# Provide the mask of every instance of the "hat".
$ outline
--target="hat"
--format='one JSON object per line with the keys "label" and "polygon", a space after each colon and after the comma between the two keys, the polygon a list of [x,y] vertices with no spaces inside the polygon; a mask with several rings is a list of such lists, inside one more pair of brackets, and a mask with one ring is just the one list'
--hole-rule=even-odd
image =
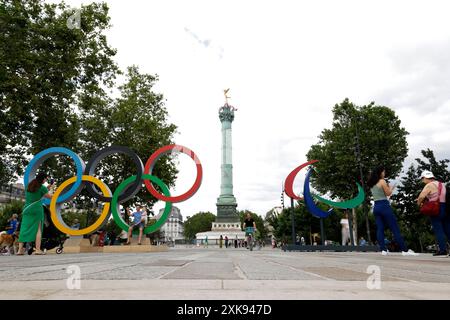
{"label": "hat", "polygon": [[430,179],[431,178],[435,178],[433,173],[430,171],[426,170],[422,172],[421,177],[422,178],[426,178]]}

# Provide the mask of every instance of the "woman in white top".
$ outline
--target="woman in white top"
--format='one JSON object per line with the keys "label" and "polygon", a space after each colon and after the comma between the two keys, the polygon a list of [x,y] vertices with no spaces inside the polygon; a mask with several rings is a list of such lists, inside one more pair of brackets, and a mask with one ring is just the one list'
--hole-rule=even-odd
{"label": "woman in white top", "polygon": [[403,255],[418,255],[411,249],[408,250],[402,236],[395,216],[388,199],[392,194],[395,186],[389,186],[385,180],[386,172],[384,166],[378,166],[373,169],[368,180],[367,185],[370,188],[374,202],[373,214],[374,214],[377,227],[377,241],[383,255],[387,255],[389,252],[386,247],[385,240],[384,242],[385,236],[384,230],[387,226],[392,232],[395,240],[398,244]]}
{"label": "woman in white top", "polygon": [[[419,196],[417,200],[419,207],[423,205],[426,198],[430,201],[436,201],[439,197],[440,207],[440,212],[438,216],[430,216],[433,231],[438,242],[439,247],[439,251],[432,255],[437,256],[447,256],[447,240],[450,240],[450,218],[446,214],[445,202],[446,196],[446,189],[444,185],[440,182],[435,179],[434,174],[430,171],[424,171],[421,176],[422,182],[426,184]],[[441,192],[439,196],[439,184],[441,184]]]}
{"label": "woman in white top", "polygon": [[341,228],[342,242],[342,246],[345,246],[350,240],[350,235],[349,226],[348,215],[347,212],[341,220],[340,219]]}

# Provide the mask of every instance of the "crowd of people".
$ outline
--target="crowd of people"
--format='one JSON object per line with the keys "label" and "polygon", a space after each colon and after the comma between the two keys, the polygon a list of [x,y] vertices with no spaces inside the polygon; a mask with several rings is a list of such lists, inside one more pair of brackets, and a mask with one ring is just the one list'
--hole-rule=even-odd
{"label": "crowd of people", "polygon": [[[219,238],[219,248],[249,248],[249,241],[246,239],[239,239],[237,235],[236,235],[234,239],[230,239],[226,236],[221,235]],[[254,239],[253,241],[253,245],[259,249],[266,246],[264,245],[266,245],[264,241],[260,239]],[[196,240],[199,247],[202,243],[204,248],[210,247],[209,246],[209,241],[207,236],[201,241]]]}
{"label": "crowd of people", "polygon": [[[41,202],[42,198],[51,198],[52,196],[45,184],[48,178],[46,174],[40,173],[26,186],[25,203],[19,223],[18,214],[13,214],[8,221],[5,231],[0,233],[0,248],[9,246],[17,240],[18,244],[17,255],[25,255],[24,243],[34,243],[34,255],[46,254],[41,249],[41,242],[44,225],[44,211]],[[376,239],[382,255],[388,255],[390,251],[389,246],[390,242],[385,238],[385,229],[390,228],[396,244],[403,255],[418,255],[408,247],[402,236],[395,216],[390,204],[389,198],[395,189],[395,185],[390,186],[386,181],[386,171],[382,165],[373,169],[367,183],[374,201],[373,212],[377,226]],[[437,180],[431,171],[424,171],[421,175],[421,180],[425,186],[416,200],[419,207],[428,206],[433,203],[437,204],[437,213],[430,215],[429,219],[438,244],[438,249],[433,256],[448,256],[447,245],[450,238],[450,218],[446,210],[446,189],[441,182]],[[129,245],[133,230],[139,229],[138,245],[142,244],[143,230],[147,222],[147,214],[141,205],[136,205],[136,211],[132,212],[127,208],[126,212],[132,222],[127,232],[123,231],[112,239],[112,244],[117,240],[120,244]],[[236,238],[231,239],[220,235],[219,246],[240,248],[241,247],[248,247],[248,241]],[[342,230],[342,245],[347,245],[350,241],[349,215],[345,214],[340,222]],[[247,216],[243,226],[248,236],[251,228],[256,229],[256,225],[252,218]],[[305,239],[297,234],[296,244],[305,245]],[[357,244],[361,246],[367,245],[367,241],[362,236]],[[279,245],[273,235],[271,240],[273,249]],[[80,223],[76,219],[71,228],[80,229]],[[356,234],[353,234],[354,243],[357,242]],[[203,245],[208,246],[207,236]],[[258,245],[263,246],[265,241],[260,241]],[[53,180],[48,186],[53,186]]]}

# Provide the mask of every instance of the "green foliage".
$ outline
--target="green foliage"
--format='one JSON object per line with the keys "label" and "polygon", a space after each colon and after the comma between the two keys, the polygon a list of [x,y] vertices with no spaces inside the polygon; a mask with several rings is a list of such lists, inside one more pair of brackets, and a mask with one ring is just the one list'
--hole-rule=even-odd
{"label": "green foliage", "polygon": [[21,220],[21,216],[23,207],[24,206],[24,202],[16,200],[13,200],[12,202],[0,207],[0,231],[3,231],[7,224],[8,221],[14,213],[19,215],[19,221]]}
{"label": "green foliage", "polygon": [[[157,241],[163,240],[164,237],[162,232],[161,229],[159,229],[147,235],[153,243]],[[149,219],[147,225],[148,226],[150,226],[156,223],[158,221],[155,219]]]}
{"label": "green foliage", "polygon": [[[51,146],[57,145],[77,149],[80,124],[75,107],[78,103],[80,93],[103,92],[103,88],[111,87],[118,70],[113,58],[116,52],[108,45],[104,32],[111,26],[107,5],[94,3],[81,7],[81,28],[67,28],[67,19],[75,13],[64,3],[50,4],[40,0],[0,0],[0,87],[0,174],[3,183],[12,180],[15,173],[21,175],[27,162],[26,155],[35,153]],[[65,167],[58,164],[56,160],[52,159],[46,163],[46,169],[64,173]]]}
{"label": "green foliage", "polygon": [[[359,238],[364,237],[366,241],[367,239],[367,227],[365,217],[366,219],[366,214],[365,210],[368,210],[362,207],[358,207],[355,211],[357,224],[357,239],[355,239],[355,244],[357,240],[358,240],[358,244],[359,242]],[[370,239],[373,244],[376,238],[376,225],[375,218],[373,214],[368,214],[369,229],[370,231],[371,238]],[[349,210],[349,214],[351,214],[351,210]]]}
{"label": "green foliage", "polygon": [[450,172],[448,166],[450,159],[436,160],[435,156],[433,151],[429,149],[420,151],[422,155],[425,159],[425,161],[419,158],[415,159],[418,164],[417,168],[420,174],[422,171],[427,170],[432,171],[435,176],[435,178],[439,181],[446,183],[450,182]]}
{"label": "green foliage", "polygon": [[[105,3],[93,3],[82,6],[80,11],[81,23],[80,28],[68,28],[67,21],[76,12],[63,2],[58,4],[49,4],[42,0],[0,0],[0,90],[0,184],[7,183],[22,175],[30,155],[54,146],[62,146],[74,150],[87,162],[96,151],[111,145],[122,145],[130,147],[145,161],[159,147],[173,143],[176,126],[168,122],[168,115],[162,94],[155,93],[153,89],[158,80],[157,76],[141,73],[136,66],[128,67],[124,84],[118,88],[119,98],[114,98],[111,94],[117,75],[122,74],[113,60],[116,52],[108,43],[105,34],[110,27],[109,9]],[[97,166],[96,174],[114,190],[125,178],[136,173],[135,165],[126,155],[110,155]],[[56,178],[57,185],[75,174],[73,162],[68,156],[58,156],[47,160],[40,168]],[[153,173],[169,187],[174,185],[177,173],[174,158],[164,155],[155,165]],[[125,205],[129,206],[138,201],[151,206],[157,201],[143,190]],[[91,208],[90,196],[83,192],[74,200],[80,208]]]}
{"label": "green foliage", "polygon": [[450,160],[446,159],[437,161],[432,150],[428,149],[420,152],[425,159],[416,158],[417,166],[411,164],[407,171],[405,176],[401,179],[400,184],[397,190],[398,192],[392,196],[393,204],[403,236],[408,244],[413,250],[420,251],[424,251],[425,247],[434,243],[434,238],[428,218],[420,213],[416,201],[417,198],[424,186],[420,178],[422,170],[431,170],[438,180],[445,183],[450,182],[450,173],[448,170],[448,164]]}
{"label": "green foliage", "polygon": [[[87,221],[88,214],[92,215],[93,213],[89,212],[89,213],[85,210],[79,211],[81,210],[63,210],[61,216],[66,224],[69,226],[71,226],[75,224],[75,219],[76,221],[77,219],[80,224],[80,229],[89,226],[89,224],[86,224],[90,221]],[[89,220],[93,222],[95,221],[91,220]]]}
{"label": "green foliage", "polygon": [[211,231],[212,223],[216,220],[216,216],[210,212],[199,212],[187,219],[184,224],[184,235],[185,239],[190,240],[194,239],[196,234],[200,232]]}
{"label": "green foliage", "polygon": [[[336,104],[333,109],[333,123],[331,129],[324,129],[319,137],[319,142],[311,147],[307,154],[307,160],[316,159],[320,161],[314,165],[320,173],[311,177],[312,185],[321,193],[328,193],[332,198],[347,199],[354,197],[357,193],[356,181],[358,181],[364,185],[366,196],[364,207],[368,206],[370,194],[366,184],[370,171],[376,166],[381,164],[385,166],[387,174],[392,177],[397,176],[400,172],[408,151],[406,139],[408,132],[401,126],[401,122],[392,109],[372,103],[360,107],[356,106],[347,99],[340,104]],[[370,222],[365,208],[365,215],[366,225]]]}
{"label": "green foliage", "polygon": [[[108,145],[121,145],[128,146],[145,162],[154,151],[165,145],[173,144],[173,136],[176,131],[176,126],[167,122],[168,113],[164,105],[162,95],[154,93],[152,89],[158,79],[156,76],[140,73],[136,66],[128,68],[125,84],[119,88],[121,96],[108,106],[100,106],[96,113],[86,116],[82,123],[85,129],[81,136],[83,153],[87,160],[96,151]],[[118,154],[109,156],[102,160],[96,170],[102,179],[114,190],[125,178],[136,174],[135,164],[125,155]],[[174,185],[177,172],[174,159],[167,155],[158,159],[152,173],[163,181],[169,187]],[[130,206],[135,202],[146,203],[150,208],[157,200],[143,188],[134,199],[124,204]]]}
{"label": "green foliage", "polygon": [[[356,195],[357,189],[354,183],[361,180],[359,165],[360,160],[362,168],[364,183],[372,168],[380,164],[384,165],[390,176],[395,177],[401,171],[403,162],[408,152],[406,139],[407,131],[401,127],[401,123],[394,111],[384,106],[377,106],[372,103],[358,108],[346,98],[341,104],[337,104],[333,109],[333,120],[332,129],[324,129],[319,137],[319,143],[312,146],[307,155],[308,160],[316,159],[320,161],[314,165],[320,174],[315,175],[311,178],[313,186],[322,193],[329,192],[332,198],[348,199]],[[358,159],[355,138],[358,132],[359,139],[360,159]]]}
{"label": "green foliage", "polygon": [[117,225],[113,219],[110,219],[107,224],[105,228],[105,229],[108,234],[116,237],[121,233],[122,229]]}

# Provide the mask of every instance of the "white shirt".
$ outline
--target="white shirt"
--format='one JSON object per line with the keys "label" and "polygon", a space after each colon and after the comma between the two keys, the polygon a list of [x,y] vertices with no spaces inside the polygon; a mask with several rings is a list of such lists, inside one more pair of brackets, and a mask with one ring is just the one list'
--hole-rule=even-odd
{"label": "white shirt", "polygon": [[340,220],[340,221],[342,228],[349,229],[349,223],[348,219],[344,219],[344,218]]}

